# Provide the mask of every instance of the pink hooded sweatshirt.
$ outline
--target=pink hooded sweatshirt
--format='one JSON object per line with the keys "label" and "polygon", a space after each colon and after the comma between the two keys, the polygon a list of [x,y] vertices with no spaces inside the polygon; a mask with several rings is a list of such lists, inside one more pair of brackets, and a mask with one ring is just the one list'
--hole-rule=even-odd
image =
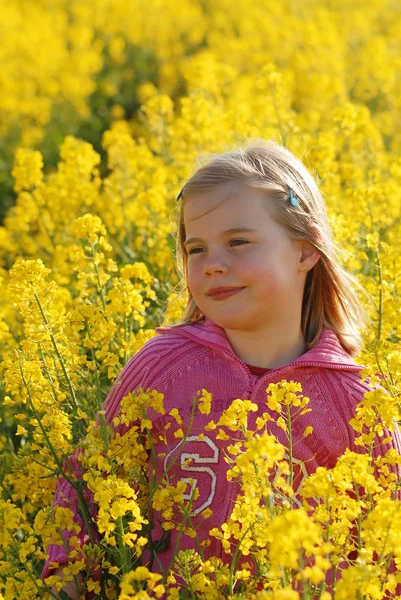
{"label": "pink hooded sweatshirt", "polygon": [[[360,446],[355,446],[356,433],[349,424],[355,413],[356,406],[371,388],[361,380],[362,365],[357,364],[341,345],[335,331],[325,328],[315,346],[290,363],[273,369],[262,369],[245,364],[234,352],[224,330],[207,317],[203,322],[176,328],[155,328],[158,335],[148,341],[120,372],[103,405],[108,425],[119,412],[122,398],[138,387],[154,389],[164,394],[165,415],[152,414],[153,431],[161,431],[169,421],[171,425],[166,433],[167,446],[161,441],[155,448],[157,454],[166,454],[157,458],[157,478],[161,477],[170,461],[175,461],[169,473],[169,483],[192,479],[200,492],[199,497],[193,505],[192,520],[199,543],[209,537],[208,532],[215,527],[220,528],[230,515],[236,496],[242,492],[236,482],[227,482],[226,475],[229,465],[224,461],[225,451],[229,442],[216,439],[217,429],[205,432],[205,437],[200,440],[196,439],[210,420],[218,421],[222,413],[236,398],[249,399],[258,405],[260,413],[251,413],[250,430],[256,417],[266,411],[275,416],[266,406],[266,389],[270,383],[293,380],[302,383],[302,394],[311,398],[308,407],[313,410],[297,420],[294,426],[294,439],[301,439],[294,449],[295,467],[294,489],[298,490],[304,478],[315,471],[318,466],[332,468],[347,448],[356,452],[363,452]],[[203,388],[212,394],[212,409],[210,415],[196,414],[191,432],[178,457],[177,450],[181,440],[174,437],[174,432],[180,427],[168,413],[176,407],[184,420],[183,431],[188,420],[194,394]],[[81,544],[89,542],[89,537],[77,508],[76,492],[61,476],[58,481],[53,505],[67,506],[74,511],[76,522],[83,528],[78,536]],[[177,531],[172,530],[169,545],[157,555],[163,569],[168,568],[177,543],[178,549],[197,548],[194,540],[184,534],[177,542]],[[43,568],[42,579],[51,575],[52,562],[67,563],[67,557],[63,546],[50,545],[47,549],[49,556]],[[384,453],[392,447],[401,455],[401,436],[398,427],[392,434],[385,431],[384,438],[391,436],[393,441],[375,449],[374,456]],[[204,551],[205,558],[214,555],[229,561],[218,540],[210,536],[212,543]],[[270,431],[286,446],[284,432],[273,423],[269,423]],[[69,460],[75,472],[80,474],[80,466],[77,460],[78,450]],[[162,539],[163,530],[159,522],[153,531],[152,540]],[[304,439],[302,433],[307,425],[313,426],[313,433]],[[205,520],[201,513],[209,507],[213,515]],[[87,488],[85,494],[91,503],[93,497]],[[96,517],[96,508],[92,502],[91,514]],[[395,472],[401,478],[401,468],[394,467]],[[65,531],[65,539],[72,535]],[[157,560],[152,569],[157,571]],[[88,599],[93,597],[93,593],[87,594]],[[332,579],[329,573],[327,583]],[[304,462],[306,469],[299,465]]]}

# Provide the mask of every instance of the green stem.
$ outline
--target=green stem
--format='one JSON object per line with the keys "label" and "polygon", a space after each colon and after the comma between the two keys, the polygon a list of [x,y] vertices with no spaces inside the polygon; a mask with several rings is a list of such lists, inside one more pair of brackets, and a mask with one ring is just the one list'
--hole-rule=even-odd
{"label": "green stem", "polygon": [[332,600],[335,600],[336,594],[336,585],[337,581],[336,576],[338,565],[336,564],[337,565],[333,565],[333,583],[332,590],[333,594],[332,596]]}
{"label": "green stem", "polygon": [[[302,600],[309,600],[309,592],[310,584],[309,584],[304,580],[302,580]],[[299,567],[297,570],[297,572],[303,571],[305,566],[304,559],[303,560],[302,550],[298,550],[299,563],[300,563]],[[291,577],[291,579],[293,578],[294,574],[294,572]]]}
{"label": "green stem", "polygon": [[[204,561],[205,561],[203,550],[198,539],[198,537],[196,537],[195,540],[195,545],[196,543],[197,550],[203,562]],[[190,527],[195,530],[191,517],[189,515],[188,519]]]}
{"label": "green stem", "polygon": [[[98,414],[100,421],[101,431],[106,450],[106,454],[109,449],[109,443],[107,426],[104,414]],[[100,387],[99,374],[97,369],[95,369],[96,393],[98,412],[101,412],[102,407],[102,403],[100,393]],[[92,341],[89,328],[87,323],[85,320],[85,327],[88,337]],[[92,347],[91,352],[91,357],[94,362],[95,358],[94,352]]]}
{"label": "green stem", "polygon": [[[157,486],[156,481],[156,471],[157,459],[155,451],[153,444],[152,437],[148,429],[147,431],[147,436],[149,448],[150,448],[152,464],[152,473],[151,490],[155,490]],[[152,568],[155,557],[153,550],[152,527],[154,515],[154,509],[151,503],[149,509],[149,528],[148,535],[149,547],[151,552],[150,567],[150,571]],[[149,495],[149,501],[151,496]],[[146,419],[146,414],[144,415]]]}
{"label": "green stem", "polygon": [[381,384],[385,385],[391,397],[394,398],[394,394],[392,389],[386,378],[383,370],[380,363],[378,355],[377,348],[375,348],[375,351],[376,363],[379,369],[381,375],[383,379]]}
{"label": "green stem", "polygon": [[[180,455],[180,450],[185,444],[188,436],[192,428],[194,418],[196,403],[196,397],[194,397],[191,411],[189,420],[189,424],[184,436],[179,444],[176,449],[175,455],[162,475],[158,482],[159,486],[168,476],[169,472],[172,468]],[[155,490],[150,492],[149,499],[152,497]],[[155,452],[154,451],[153,445],[151,445],[151,451]]]}
{"label": "green stem", "polygon": [[[67,384],[70,390],[71,398],[76,412],[77,410],[77,403],[74,389],[65,366],[64,362],[53,334],[49,330],[49,334],[55,351],[61,366],[62,370],[67,382]],[[47,327],[49,327],[49,323],[46,316],[44,312],[38,295],[35,290],[35,298],[42,316],[43,320]]]}
{"label": "green stem", "polygon": [[[192,428],[195,412],[197,396],[194,396],[193,398],[188,427],[183,438],[182,438],[181,443],[177,446],[175,454],[156,485],[156,470],[157,458],[150,434],[147,431],[148,440],[152,457],[153,475],[152,485],[150,491],[149,490],[148,502],[150,502],[156,490],[167,478],[170,471],[179,457],[181,448],[183,447]],[[182,536],[182,529],[187,520],[189,519],[191,510],[187,508],[184,514],[185,518],[178,534],[173,556],[166,573],[170,570],[175,559],[175,555],[177,551],[179,542]],[[154,511],[152,507],[149,510],[149,520],[150,524],[149,531],[150,546],[152,565],[154,558],[159,563],[156,552],[154,551],[151,536],[151,529]],[[192,500],[189,504],[190,508],[192,505]]]}
{"label": "green stem", "polygon": [[[34,405],[23,371],[21,364],[20,369],[23,382],[27,391],[29,405],[37,420],[48,447],[62,475],[71,486],[76,490],[77,496],[81,511],[82,516],[86,526],[92,544],[95,543],[86,508],[86,503],[81,490],[77,489],[71,479],[66,475],[50,440],[42,424],[41,419]],[[67,461],[68,468],[71,469],[68,459]]]}
{"label": "green stem", "polygon": [[380,258],[379,249],[377,249],[377,261],[379,276],[379,311],[378,334],[378,339],[380,342],[382,330],[383,308],[383,294],[382,285],[383,281],[382,274],[382,270]]}
{"label": "green stem", "polygon": [[124,316],[124,364],[126,364],[127,360],[127,318],[125,314]]}
{"label": "green stem", "polygon": [[122,558],[121,569],[122,573],[126,573],[130,571],[131,567],[131,563],[130,558],[131,554],[130,551],[124,543],[123,540],[123,536],[125,532],[122,517],[120,516],[117,520],[118,539],[119,543],[120,557]]}
{"label": "green stem", "polygon": [[41,343],[39,343],[40,355],[42,362],[43,360],[44,367],[44,371],[46,375],[46,378],[49,382],[51,386],[53,397],[54,402],[58,404],[58,396],[56,392],[56,387],[53,381],[53,380],[50,369],[47,364],[45,355]]}
{"label": "green stem", "polygon": [[234,554],[233,559],[231,562],[230,568],[229,589],[231,596],[234,592],[233,586],[234,587],[235,586],[235,582],[233,582],[233,578],[234,572],[237,566],[237,557],[240,551],[240,547],[243,541],[248,533],[254,525],[255,524],[251,524],[246,530],[239,541],[239,542],[236,546]]}
{"label": "green stem", "polygon": [[93,243],[91,243],[92,257],[94,261],[94,267],[97,279],[98,284],[98,288],[101,298],[103,306],[104,312],[106,309],[106,302],[104,293],[104,289],[100,281],[100,277],[98,267],[96,263],[96,254]]}
{"label": "green stem", "polygon": [[164,580],[170,571],[172,567],[175,560],[176,555],[183,533],[183,529],[186,523],[189,518],[192,511],[192,498],[184,510],[183,519],[181,522],[176,541],[172,558],[166,571],[164,574]]}
{"label": "green stem", "polygon": [[123,259],[123,262],[127,263],[131,263],[137,259],[137,255],[127,246],[124,248],[116,239],[111,236],[109,236],[108,240],[113,247],[113,249],[116,255]]}
{"label": "green stem", "polygon": [[[57,528],[57,531],[63,541],[63,546],[68,557],[68,555],[69,551],[67,542],[65,540],[62,534],[62,532],[61,528]],[[79,583],[76,575],[74,573],[73,577],[76,590],[78,595],[80,594],[82,590],[81,591]],[[82,572],[81,573],[80,573],[84,579]]]}
{"label": "green stem", "polygon": [[8,497],[9,500],[13,501],[12,498],[11,492],[4,486],[3,481],[4,480],[0,480],[0,487],[1,487],[3,491]]}
{"label": "green stem", "polygon": [[49,475],[43,476],[39,476],[39,478],[47,478],[51,475],[57,475],[57,471],[51,468],[35,458],[31,455],[30,458],[30,460],[41,466],[45,469],[49,471],[50,471]]}
{"label": "green stem", "polygon": [[28,561],[25,561],[24,565],[24,569],[27,573],[30,579],[35,586],[37,592],[41,598],[44,598],[44,595],[42,589],[38,586],[37,581],[37,577],[33,574],[29,568],[28,563],[29,565]]}
{"label": "green stem", "polygon": [[[44,596],[42,588],[38,586],[37,582],[37,578],[31,571],[28,566],[28,561],[25,561],[24,568],[27,572],[29,577],[34,584],[38,593],[42,599]],[[12,530],[7,528],[9,534],[13,541],[13,544],[12,548],[15,559],[19,561],[19,550],[20,542],[17,542],[14,538]],[[59,595],[54,595],[54,593],[49,590],[48,591],[45,587],[45,591],[49,593],[53,598],[59,599]],[[80,591],[78,588],[78,583],[75,575],[74,577],[77,588],[78,594]],[[58,531],[61,535],[59,528]]]}
{"label": "green stem", "polygon": [[196,597],[195,592],[193,587],[191,573],[189,568],[187,565],[186,570],[186,574],[184,571],[184,575],[185,575],[184,579],[186,583],[189,587],[191,598],[192,599],[196,600]]}
{"label": "green stem", "polygon": [[[293,487],[293,449],[292,430],[291,413],[290,408],[291,407],[287,406],[287,432],[288,440],[289,462],[289,470],[290,468],[289,483],[291,490]],[[291,495],[290,502],[290,508],[293,509],[293,500]]]}
{"label": "green stem", "polygon": [[[319,593],[318,598],[318,600],[321,598],[321,595],[326,588],[326,584],[323,580],[318,586],[315,593]],[[325,533],[325,541],[327,544],[330,540],[330,519],[329,517],[329,523],[328,521]],[[326,502],[326,509],[328,513],[329,511],[329,502],[327,497]],[[327,552],[325,556],[326,560],[329,560],[329,553]]]}

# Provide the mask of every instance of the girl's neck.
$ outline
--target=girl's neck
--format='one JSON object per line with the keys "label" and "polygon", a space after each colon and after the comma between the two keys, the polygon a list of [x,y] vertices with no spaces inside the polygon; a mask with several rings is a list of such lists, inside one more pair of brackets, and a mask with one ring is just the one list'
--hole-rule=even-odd
{"label": "girl's neck", "polygon": [[302,355],[306,350],[306,343],[299,325],[299,329],[287,329],[272,327],[266,331],[245,331],[224,329],[234,353],[245,363],[257,367],[274,369],[292,362]]}

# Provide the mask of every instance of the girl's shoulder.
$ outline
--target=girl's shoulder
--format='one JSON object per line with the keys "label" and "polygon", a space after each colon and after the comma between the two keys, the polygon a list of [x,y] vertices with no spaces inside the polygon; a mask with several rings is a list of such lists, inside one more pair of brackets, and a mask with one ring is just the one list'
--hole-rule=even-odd
{"label": "girl's shoulder", "polygon": [[170,360],[173,355],[176,359],[183,352],[187,352],[194,342],[182,335],[180,328],[164,328],[158,327],[151,332],[151,336],[138,350],[129,360],[125,366],[124,371],[128,370],[134,366],[141,368],[145,366],[147,367],[162,366],[165,359]]}
{"label": "girl's shoulder", "polygon": [[185,335],[186,327],[165,327],[160,326],[155,328],[150,337],[141,348],[139,352],[145,352],[149,354],[153,352],[159,352],[168,351],[177,346],[186,345],[191,341]]}
{"label": "girl's shoulder", "polygon": [[150,387],[157,390],[157,385],[163,380],[167,372],[175,368],[176,369],[180,362],[180,356],[184,357],[188,360],[188,351],[187,347],[179,348],[189,342],[172,331],[165,335],[152,335],[128,361],[119,373],[113,384],[108,396],[105,401],[105,405],[108,415],[114,415],[122,398],[131,391],[140,387],[143,389]]}
{"label": "girl's shoulder", "polygon": [[[390,395],[386,387],[386,382],[384,378],[376,374],[378,381],[365,373],[362,367],[360,371],[345,371],[333,372],[330,374],[333,393],[339,406],[349,411],[353,417],[357,405],[364,401],[368,404],[372,401],[385,401]],[[376,394],[376,399],[373,400],[372,393]]]}

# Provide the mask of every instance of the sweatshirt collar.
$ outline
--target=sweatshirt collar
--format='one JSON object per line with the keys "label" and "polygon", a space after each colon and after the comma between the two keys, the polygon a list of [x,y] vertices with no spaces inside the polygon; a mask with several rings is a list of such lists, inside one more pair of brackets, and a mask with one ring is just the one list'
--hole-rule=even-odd
{"label": "sweatshirt collar", "polygon": [[[354,360],[343,348],[335,332],[328,328],[324,328],[318,341],[315,346],[290,363],[291,366],[315,366],[340,369],[353,370],[357,371],[363,369],[363,365],[357,364]],[[219,326],[207,316],[204,321],[200,323],[196,323],[173,328],[167,327],[159,327],[155,329],[158,334],[163,334],[174,333],[198,343],[212,348],[225,354],[233,360],[239,360],[234,352],[223,328]]]}

